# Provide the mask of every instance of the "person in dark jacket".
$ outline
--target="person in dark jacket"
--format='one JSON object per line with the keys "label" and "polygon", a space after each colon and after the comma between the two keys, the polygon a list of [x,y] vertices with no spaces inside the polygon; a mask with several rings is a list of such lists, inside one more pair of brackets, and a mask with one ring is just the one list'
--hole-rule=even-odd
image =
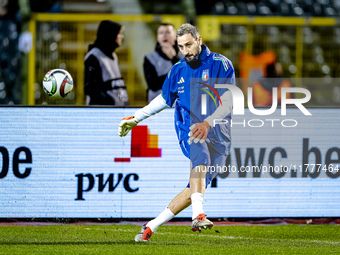
{"label": "person in dark jacket", "polygon": [[104,105],[125,106],[129,105],[128,96],[126,89],[118,64],[118,57],[114,51],[120,46],[124,37],[123,33],[124,27],[120,24],[109,20],[105,20],[100,23],[97,33],[97,38],[93,44],[89,45],[89,51],[85,57],[85,84],[84,89],[87,97],[86,102],[87,105]]}
{"label": "person in dark jacket", "polygon": [[154,53],[147,54],[144,58],[144,72],[148,87],[148,102],[152,101],[153,99],[161,93],[162,86],[165,80],[166,76],[174,64],[178,62],[183,56],[179,51],[177,46],[176,35],[176,31],[171,23],[161,23],[157,30],[157,42]]}

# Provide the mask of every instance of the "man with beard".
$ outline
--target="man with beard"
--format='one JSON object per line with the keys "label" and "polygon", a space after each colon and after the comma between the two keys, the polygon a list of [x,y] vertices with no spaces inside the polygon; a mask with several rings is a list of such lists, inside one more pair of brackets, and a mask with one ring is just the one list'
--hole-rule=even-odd
{"label": "man with beard", "polygon": [[124,27],[120,24],[109,20],[105,20],[100,23],[97,33],[97,38],[94,43],[89,46],[89,51],[85,57],[85,84],[84,89],[87,96],[87,105],[104,105],[125,106],[129,105],[128,97],[126,89],[118,64],[118,57],[114,51],[122,44]]}
{"label": "man with beard", "polygon": [[150,102],[157,96],[161,93],[162,86],[165,80],[167,74],[175,63],[177,63],[183,56],[179,51],[177,46],[176,37],[176,31],[171,23],[161,23],[157,29],[157,42],[156,47],[154,52],[147,54],[144,58],[144,65],[143,63],[145,77],[147,82],[148,88],[148,102]]}
{"label": "man with beard", "polygon": [[[207,219],[203,209],[203,197],[207,186],[216,175],[218,171],[206,171],[212,166],[222,169],[225,164],[231,145],[230,123],[231,119],[232,99],[231,91],[219,87],[215,84],[235,84],[235,75],[231,61],[219,54],[211,52],[206,45],[202,45],[202,39],[196,27],[189,24],[184,24],[177,30],[177,40],[179,48],[185,58],[173,66],[162,87],[162,93],[146,106],[136,112],[133,116],[123,119],[119,126],[118,135],[124,136],[141,121],[172,105],[176,99],[175,112],[175,126],[177,135],[183,154],[190,159],[190,174],[189,183],[186,188],[175,197],[165,209],[154,219],[143,226],[141,232],[135,236],[135,242],[147,241],[160,225],[168,221],[191,204],[192,208],[192,231],[198,231],[212,227],[213,223]],[[219,124],[215,126],[217,119]]]}

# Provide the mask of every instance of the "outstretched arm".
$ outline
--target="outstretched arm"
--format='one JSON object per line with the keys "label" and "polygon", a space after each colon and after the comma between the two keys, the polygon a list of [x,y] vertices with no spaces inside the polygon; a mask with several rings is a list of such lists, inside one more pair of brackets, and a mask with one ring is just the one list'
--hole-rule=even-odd
{"label": "outstretched arm", "polygon": [[127,135],[131,129],[135,127],[138,123],[147,118],[163,110],[164,109],[169,107],[166,103],[166,102],[162,96],[163,95],[158,95],[155,99],[150,102],[149,104],[135,112],[133,116],[125,118],[123,118],[119,125],[118,132],[119,136],[123,137]]}

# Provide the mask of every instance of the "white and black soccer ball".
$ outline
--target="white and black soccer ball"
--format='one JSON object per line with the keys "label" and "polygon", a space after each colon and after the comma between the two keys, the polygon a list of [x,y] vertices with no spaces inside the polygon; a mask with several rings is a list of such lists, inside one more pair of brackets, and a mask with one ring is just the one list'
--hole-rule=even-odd
{"label": "white and black soccer ball", "polygon": [[73,81],[72,77],[66,70],[60,69],[53,69],[46,73],[46,74],[43,81],[43,88],[46,93],[52,98],[63,98],[72,91],[73,87]]}

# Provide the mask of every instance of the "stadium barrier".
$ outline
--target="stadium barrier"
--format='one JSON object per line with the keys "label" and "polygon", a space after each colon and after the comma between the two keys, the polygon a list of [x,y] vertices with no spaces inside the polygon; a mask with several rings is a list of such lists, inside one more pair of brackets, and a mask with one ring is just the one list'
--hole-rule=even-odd
{"label": "stadium barrier", "polygon": [[[170,201],[173,197],[187,185],[189,174],[189,160],[182,155],[173,126],[173,109],[167,109],[137,126],[126,138],[118,137],[117,129],[122,116],[131,116],[137,109],[128,109],[65,107],[0,107],[0,142],[0,217],[27,218],[154,218]],[[246,110],[245,115],[234,116],[232,124],[232,146],[227,167],[210,171],[220,170],[219,178],[212,182],[205,195],[205,210],[209,217],[338,217],[340,210],[340,153],[339,120],[333,117],[338,115],[338,109],[308,109],[313,116],[303,115],[300,110],[289,108],[285,117],[278,111],[269,116],[255,116]],[[191,210],[185,210],[178,217],[191,217]]]}
{"label": "stadium barrier", "polygon": [[[121,70],[126,82],[131,105],[136,106],[144,105],[146,101],[146,86],[142,66],[143,56],[153,50],[155,41],[155,32],[157,25],[161,22],[172,22],[176,28],[185,21],[185,17],[181,15],[116,15],[106,14],[100,15],[88,14],[36,14],[32,15],[29,27],[33,37],[33,48],[29,54],[28,101],[29,105],[53,104],[84,105],[84,72],[83,61],[89,44],[94,41],[97,27],[100,21],[106,19],[122,22],[126,28],[126,40],[118,52]],[[283,17],[257,17],[197,16],[197,23],[204,41],[212,51],[218,52],[228,57],[233,62],[237,77],[241,76],[242,66],[239,59],[242,52],[254,55],[270,50],[275,53],[277,61],[283,64],[284,77],[292,78],[313,77],[323,77],[327,79],[337,76],[340,70],[338,62],[340,55],[339,47],[340,41],[339,36],[340,30],[338,19],[313,17],[309,18]],[[66,68],[74,77],[75,91],[63,100],[54,100],[45,95],[40,84],[46,71],[55,68]],[[326,106],[328,101],[321,98],[313,105]],[[327,91],[329,97],[334,92]]]}
{"label": "stadium barrier", "polygon": [[[91,14],[87,15],[83,14],[48,14],[39,13],[32,15],[30,22],[30,31],[33,35],[34,44],[29,56],[29,84],[28,105],[41,104],[57,104],[84,105],[85,101],[84,92],[84,58],[88,50],[88,46],[93,43],[96,38],[97,29],[100,21],[107,19],[122,23],[126,27],[124,43],[118,49],[117,53],[119,60],[120,69],[126,83],[130,101],[132,105],[143,105],[146,101],[146,84],[144,80],[143,67],[143,59],[144,55],[154,50],[156,41],[154,32],[160,22],[171,22],[178,28],[184,21],[184,17],[180,15],[131,15]],[[45,95],[41,86],[41,82],[46,72],[54,68],[58,68],[67,69],[73,77],[75,86],[75,90],[64,101],[52,99]]]}

